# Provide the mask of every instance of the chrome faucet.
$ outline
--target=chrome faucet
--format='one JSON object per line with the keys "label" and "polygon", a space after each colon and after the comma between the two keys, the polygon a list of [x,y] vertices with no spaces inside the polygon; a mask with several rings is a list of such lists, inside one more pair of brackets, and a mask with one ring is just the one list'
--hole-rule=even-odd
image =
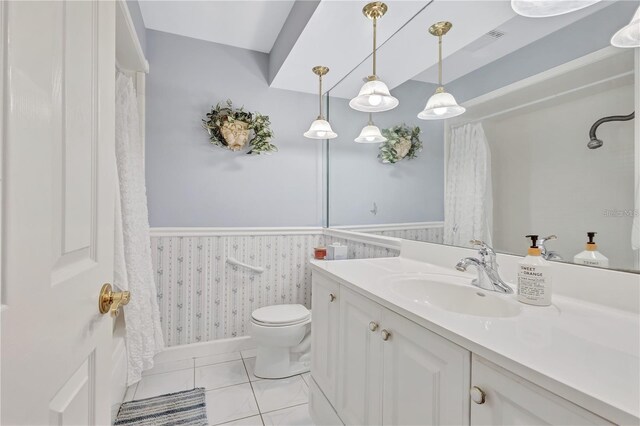
{"label": "chrome faucet", "polygon": [[469,266],[475,266],[478,272],[478,278],[474,279],[470,284],[486,290],[495,291],[502,293],[512,294],[513,290],[504,282],[499,275],[495,251],[488,245],[482,241],[478,240],[473,240],[469,242],[474,246],[478,246],[480,258],[467,257],[460,260],[456,265],[456,269],[465,272]]}
{"label": "chrome faucet", "polygon": [[551,235],[544,238],[539,238],[537,245],[541,252],[541,256],[546,260],[562,261],[564,259],[555,251],[551,251],[546,249],[545,242],[548,241],[554,240],[558,238],[556,235]]}

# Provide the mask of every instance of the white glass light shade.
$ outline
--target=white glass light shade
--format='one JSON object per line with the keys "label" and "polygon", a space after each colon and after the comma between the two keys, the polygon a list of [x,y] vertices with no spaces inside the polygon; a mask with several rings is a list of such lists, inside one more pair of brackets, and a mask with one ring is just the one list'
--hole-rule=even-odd
{"label": "white glass light shade", "polygon": [[444,119],[454,117],[464,113],[466,109],[463,107],[458,105],[453,95],[443,91],[438,90],[435,94],[430,97],[426,104],[425,109],[418,114],[418,118],[425,120],[431,120]]}
{"label": "white glass light shade", "polygon": [[627,48],[640,47],[640,6],[636,11],[630,23],[615,33],[611,40],[611,44],[616,47]]}
{"label": "white glass light shade", "polygon": [[561,15],[579,10],[592,5],[600,1],[601,0],[512,0],[511,3],[512,9],[518,14],[522,16],[534,18],[548,17]]}
{"label": "white glass light shade", "polygon": [[363,128],[360,134],[354,141],[360,143],[380,143],[388,141],[381,133],[379,128],[373,124],[369,124]]}
{"label": "white glass light shade", "polygon": [[332,139],[337,137],[337,135],[332,129],[328,121],[321,119],[315,119],[312,123],[308,131],[304,133],[305,137],[313,139]]}
{"label": "white glass light shade", "polygon": [[362,87],[357,97],[353,98],[349,103],[349,106],[353,109],[364,112],[377,112],[388,111],[398,106],[399,102],[395,97],[391,96],[390,92],[386,84],[379,80],[372,80],[366,82]]}

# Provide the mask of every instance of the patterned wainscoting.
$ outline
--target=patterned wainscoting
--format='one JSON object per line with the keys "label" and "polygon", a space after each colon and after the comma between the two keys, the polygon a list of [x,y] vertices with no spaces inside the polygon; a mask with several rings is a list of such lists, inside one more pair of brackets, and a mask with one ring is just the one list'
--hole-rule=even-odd
{"label": "patterned wainscoting", "polygon": [[[254,234],[246,230],[232,236],[228,231],[180,231],[158,228],[152,230],[151,244],[154,268],[165,341],[168,346],[173,346],[248,335],[251,311],[263,306],[286,303],[300,303],[310,308],[311,294],[311,271],[307,260],[312,257],[314,247],[335,242],[349,245],[349,257],[354,258],[397,256],[399,251],[364,243],[350,241],[322,235],[322,229],[312,229],[305,231],[258,231]],[[225,262],[230,257],[244,263],[266,269],[261,274]]]}
{"label": "patterned wainscoting", "polygon": [[375,258],[382,257],[394,257],[399,256],[400,252],[399,247],[398,249],[378,246],[367,242],[354,241],[350,239],[327,235],[324,235],[324,244],[328,245],[329,244],[337,243],[348,246],[348,259],[354,259]]}
{"label": "patterned wainscoting", "polygon": [[432,227],[413,229],[400,229],[390,230],[372,231],[368,232],[378,235],[412,240],[424,242],[437,243],[443,243],[444,226],[432,226]]}

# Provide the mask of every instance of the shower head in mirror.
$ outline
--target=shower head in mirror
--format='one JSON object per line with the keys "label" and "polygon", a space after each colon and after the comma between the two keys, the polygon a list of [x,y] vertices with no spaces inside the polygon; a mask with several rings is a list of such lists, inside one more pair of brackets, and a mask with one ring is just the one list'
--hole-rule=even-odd
{"label": "shower head in mirror", "polygon": [[603,141],[599,139],[595,138],[592,138],[588,143],[587,145],[589,149],[595,149],[599,148],[603,145]]}
{"label": "shower head in mirror", "polygon": [[587,145],[589,149],[595,149],[599,148],[603,145],[603,141],[597,138],[596,133],[597,129],[601,124],[612,121],[627,121],[633,119],[635,116],[635,111],[630,114],[623,116],[620,115],[603,117],[595,122],[592,126],[589,132],[590,140]]}

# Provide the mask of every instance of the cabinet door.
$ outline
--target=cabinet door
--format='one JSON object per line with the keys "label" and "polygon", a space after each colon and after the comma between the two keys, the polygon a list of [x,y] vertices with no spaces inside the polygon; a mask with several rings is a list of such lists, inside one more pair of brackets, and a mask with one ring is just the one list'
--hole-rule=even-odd
{"label": "cabinet door", "polygon": [[312,330],[311,337],[312,345],[311,374],[330,402],[335,405],[335,394],[337,375],[337,350],[339,318],[339,284],[314,272],[312,282]]}
{"label": "cabinet door", "polygon": [[[337,397],[335,408],[344,423],[348,425],[379,425],[381,421],[381,414],[382,342],[379,329],[381,307],[363,296],[342,287],[340,297],[340,325],[338,362],[339,366]],[[371,323],[376,325],[371,328]]]}
{"label": "cabinet door", "polygon": [[471,403],[471,425],[596,425],[609,424],[605,420],[582,408],[492,363],[474,355],[472,365],[472,385],[480,389],[484,394],[484,402],[480,399]]}
{"label": "cabinet door", "polygon": [[469,403],[470,353],[465,349],[397,314],[384,308],[381,326],[383,335],[389,336],[383,345],[384,380],[383,385],[383,425],[469,425]]}

